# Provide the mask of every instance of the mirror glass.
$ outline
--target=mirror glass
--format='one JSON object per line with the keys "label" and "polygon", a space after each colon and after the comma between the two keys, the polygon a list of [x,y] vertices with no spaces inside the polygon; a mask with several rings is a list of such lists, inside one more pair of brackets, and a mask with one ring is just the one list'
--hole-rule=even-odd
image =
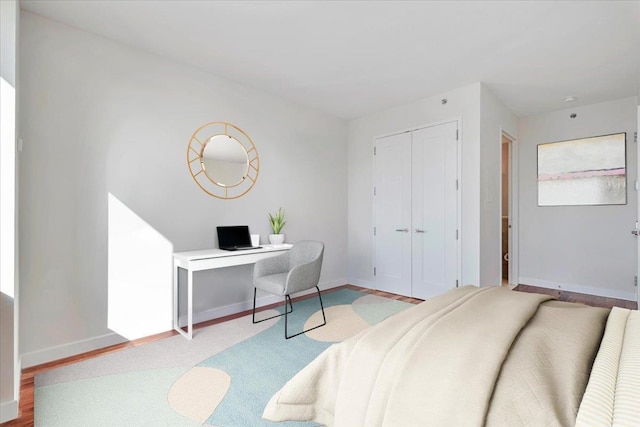
{"label": "mirror glass", "polygon": [[248,172],[249,165],[247,152],[241,143],[233,137],[226,135],[215,135],[206,141],[202,149],[201,155],[201,159],[202,168],[209,179],[220,186],[233,186],[238,184],[244,180]]}

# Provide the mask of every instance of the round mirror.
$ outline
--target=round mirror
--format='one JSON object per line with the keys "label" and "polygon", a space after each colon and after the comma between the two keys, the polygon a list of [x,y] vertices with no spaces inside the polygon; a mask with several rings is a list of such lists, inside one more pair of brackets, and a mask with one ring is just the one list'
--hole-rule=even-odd
{"label": "round mirror", "polygon": [[234,199],[242,196],[252,189],[258,178],[260,167],[258,152],[252,140],[246,133],[236,126],[227,122],[209,122],[197,129],[192,135],[187,148],[187,165],[192,177],[197,185],[205,192],[214,197],[222,199]]}
{"label": "round mirror", "polygon": [[200,158],[203,171],[212,182],[223,187],[229,187],[237,185],[243,181],[248,173],[249,161],[247,152],[243,145],[236,139],[228,135],[216,135],[204,142]]}

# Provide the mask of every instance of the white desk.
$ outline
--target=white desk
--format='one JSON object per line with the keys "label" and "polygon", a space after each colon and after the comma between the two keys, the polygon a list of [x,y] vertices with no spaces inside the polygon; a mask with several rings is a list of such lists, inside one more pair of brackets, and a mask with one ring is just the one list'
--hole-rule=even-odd
{"label": "white desk", "polygon": [[[263,245],[261,249],[257,249],[236,251],[228,251],[217,249],[212,249],[183,252],[178,252],[173,254],[173,317],[174,329],[179,332],[188,339],[192,339],[193,333],[193,272],[197,271],[228,267],[241,265],[252,264],[261,259],[278,255],[288,250],[293,246],[290,244],[282,245]],[[179,306],[178,296],[179,286],[178,273],[180,267],[187,271],[187,329],[186,333],[180,326],[179,321]]]}

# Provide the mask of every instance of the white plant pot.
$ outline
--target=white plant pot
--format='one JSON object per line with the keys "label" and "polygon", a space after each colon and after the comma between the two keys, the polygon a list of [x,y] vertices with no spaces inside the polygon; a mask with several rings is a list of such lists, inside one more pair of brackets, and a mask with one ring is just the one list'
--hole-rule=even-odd
{"label": "white plant pot", "polygon": [[272,245],[282,245],[284,242],[284,238],[285,238],[284,234],[269,234],[269,240]]}

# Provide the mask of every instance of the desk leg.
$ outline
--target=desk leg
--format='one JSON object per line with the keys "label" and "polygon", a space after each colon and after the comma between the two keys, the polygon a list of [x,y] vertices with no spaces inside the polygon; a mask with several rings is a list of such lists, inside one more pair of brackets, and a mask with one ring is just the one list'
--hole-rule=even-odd
{"label": "desk leg", "polygon": [[192,339],[192,294],[193,274],[191,270],[187,268],[188,279],[187,294],[188,307],[187,320],[187,331],[186,333],[180,325],[179,308],[179,268],[174,260],[173,277],[173,316],[174,330],[178,331],[183,336],[188,339]]}
{"label": "desk leg", "polygon": [[187,297],[188,312],[187,313],[187,338],[192,340],[193,332],[193,273],[190,268],[187,272],[188,276]]}
{"label": "desk leg", "polygon": [[178,290],[179,286],[178,285],[178,278],[179,268],[173,259],[173,326],[174,330],[179,330],[180,327],[179,322],[179,309]]}

